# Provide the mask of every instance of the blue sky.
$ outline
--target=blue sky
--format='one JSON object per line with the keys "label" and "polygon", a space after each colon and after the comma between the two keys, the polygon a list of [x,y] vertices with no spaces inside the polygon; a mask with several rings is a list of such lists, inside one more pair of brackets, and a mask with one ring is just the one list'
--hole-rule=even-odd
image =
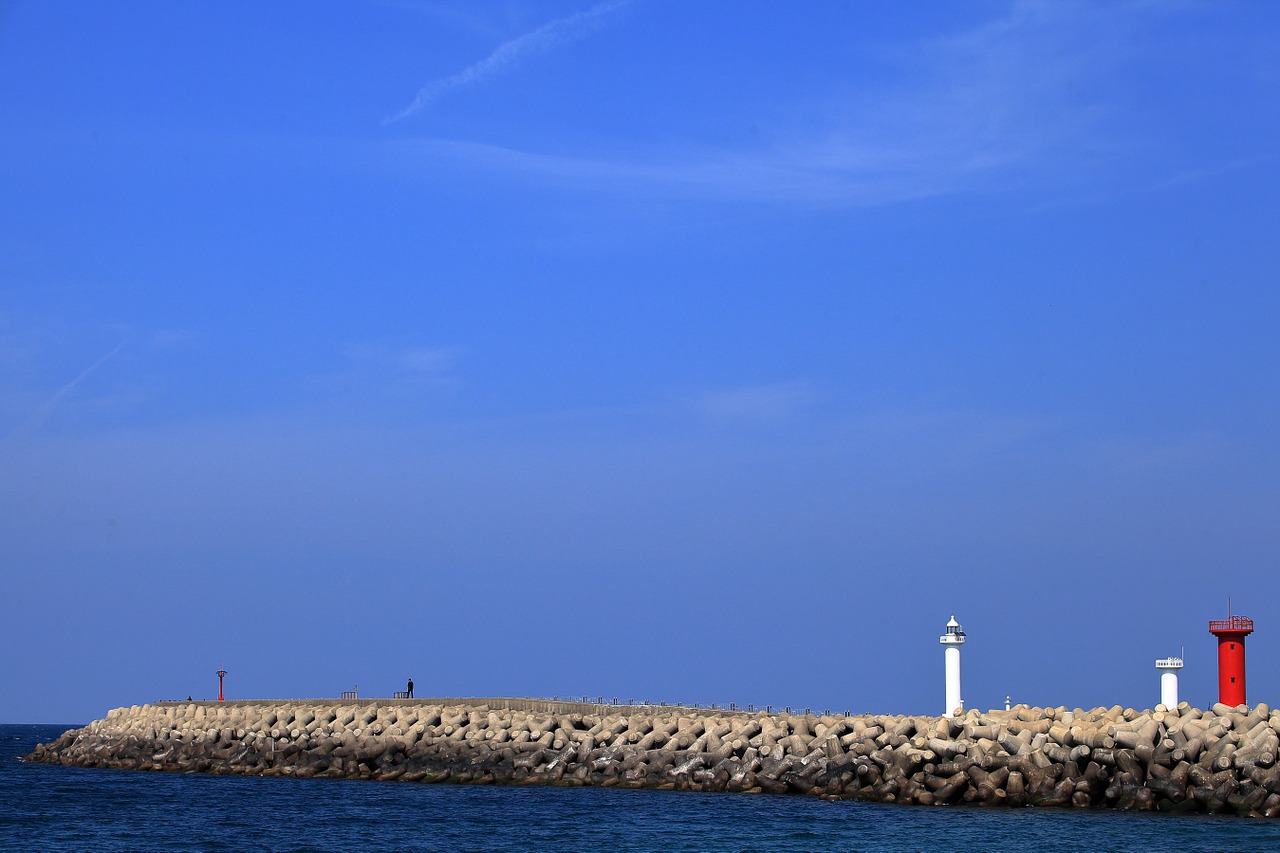
{"label": "blue sky", "polygon": [[1233,608],[1258,620],[1250,645],[1250,700],[1280,703],[1278,590],[1280,269],[1280,8],[1268,3],[685,4],[665,1],[348,3],[5,3],[0,12],[0,517],[5,615],[0,621],[0,721],[84,722],[115,706],[214,692],[221,663],[233,697],[388,695],[412,675],[421,694],[580,695],[924,713],[942,711],[942,629],[953,610],[967,631],[964,696],[968,704],[1154,705],[1159,696],[1154,659],[1184,649],[1183,697],[1203,706],[1216,700],[1214,647],[1205,622]]}

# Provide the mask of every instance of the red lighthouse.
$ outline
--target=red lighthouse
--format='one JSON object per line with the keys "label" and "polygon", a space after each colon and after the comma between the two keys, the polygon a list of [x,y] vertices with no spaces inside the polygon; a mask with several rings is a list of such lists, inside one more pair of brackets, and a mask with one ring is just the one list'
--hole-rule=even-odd
{"label": "red lighthouse", "polygon": [[1219,702],[1232,707],[1246,704],[1245,663],[1245,637],[1253,631],[1253,620],[1247,617],[1233,615],[1225,620],[1210,620],[1208,630],[1218,638]]}

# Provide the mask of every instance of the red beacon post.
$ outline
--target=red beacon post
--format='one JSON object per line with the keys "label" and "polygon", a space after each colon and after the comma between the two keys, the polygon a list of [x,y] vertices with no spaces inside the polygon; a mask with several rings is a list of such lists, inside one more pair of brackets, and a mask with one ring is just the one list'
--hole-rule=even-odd
{"label": "red beacon post", "polygon": [[1246,703],[1245,637],[1254,630],[1253,620],[1245,616],[1231,615],[1225,620],[1210,620],[1208,630],[1218,638],[1219,702],[1232,708]]}
{"label": "red beacon post", "polygon": [[223,690],[223,681],[227,673],[224,669],[220,668],[216,673],[219,680],[219,688],[218,701],[224,701]]}

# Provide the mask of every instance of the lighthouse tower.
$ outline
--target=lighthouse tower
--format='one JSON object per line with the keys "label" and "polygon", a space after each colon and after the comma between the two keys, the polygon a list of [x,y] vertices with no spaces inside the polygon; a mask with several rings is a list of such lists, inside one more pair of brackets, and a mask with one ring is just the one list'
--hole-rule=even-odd
{"label": "lighthouse tower", "polygon": [[1161,674],[1160,682],[1161,690],[1161,704],[1172,711],[1179,703],[1178,674],[1183,665],[1183,658],[1170,656],[1166,658],[1156,660],[1155,665]]}
{"label": "lighthouse tower", "polygon": [[966,642],[966,636],[953,614],[946,627],[946,633],[940,637],[940,643],[944,646],[946,703],[943,717],[953,717],[957,709],[962,709],[963,703],[961,691],[960,662],[960,647]]}
{"label": "lighthouse tower", "polygon": [[1213,620],[1209,622],[1209,631],[1218,638],[1219,702],[1232,707],[1246,704],[1245,665],[1245,637],[1254,630],[1253,619],[1232,614],[1225,620]]}

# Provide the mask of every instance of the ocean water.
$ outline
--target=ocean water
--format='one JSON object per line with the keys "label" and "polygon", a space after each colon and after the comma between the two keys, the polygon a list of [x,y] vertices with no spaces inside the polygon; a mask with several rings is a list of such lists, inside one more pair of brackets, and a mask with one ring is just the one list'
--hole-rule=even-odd
{"label": "ocean water", "polygon": [[1004,810],[958,807],[912,807],[850,802],[830,803],[804,797],[580,788],[462,786],[115,771],[45,766],[17,760],[38,742],[53,740],[69,726],[0,726],[0,849],[52,851],[333,851],[654,851],[1103,850],[1251,851],[1280,849],[1280,821],[1042,809]]}

